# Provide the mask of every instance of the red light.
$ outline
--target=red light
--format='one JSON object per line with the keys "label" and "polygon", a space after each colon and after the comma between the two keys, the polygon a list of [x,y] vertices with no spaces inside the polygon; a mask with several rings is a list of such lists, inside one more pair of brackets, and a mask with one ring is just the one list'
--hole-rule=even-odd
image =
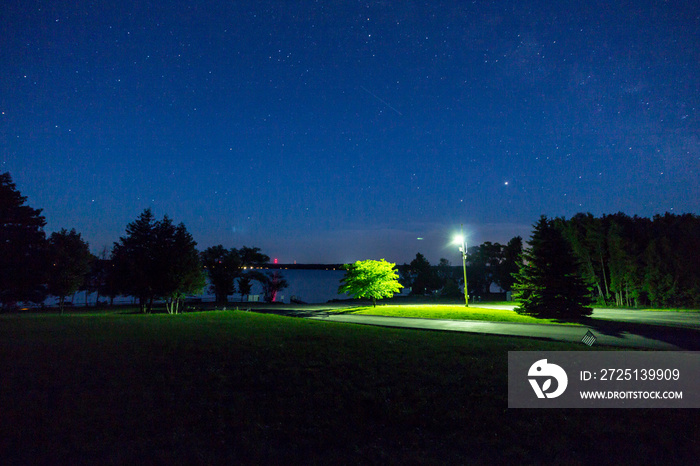
{"label": "red light", "polygon": [[274,260],[274,264],[278,264],[278,260],[276,257]]}

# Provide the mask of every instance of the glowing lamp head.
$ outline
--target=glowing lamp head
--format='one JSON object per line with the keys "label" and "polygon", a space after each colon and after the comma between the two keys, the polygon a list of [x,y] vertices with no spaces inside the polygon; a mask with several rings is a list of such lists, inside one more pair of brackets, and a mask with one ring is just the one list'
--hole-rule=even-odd
{"label": "glowing lamp head", "polygon": [[465,237],[462,235],[456,235],[453,240],[453,244],[462,245],[463,245],[465,241]]}

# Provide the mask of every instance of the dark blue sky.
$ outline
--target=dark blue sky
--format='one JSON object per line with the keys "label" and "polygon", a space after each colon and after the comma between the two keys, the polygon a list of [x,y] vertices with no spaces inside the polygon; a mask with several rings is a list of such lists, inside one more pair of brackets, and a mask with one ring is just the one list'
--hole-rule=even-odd
{"label": "dark blue sky", "polygon": [[202,248],[221,243],[226,247],[257,246],[282,262],[343,262],[371,258],[407,263],[420,251],[432,261],[445,257],[457,264],[458,251],[447,243],[463,222],[473,244],[530,235],[530,227],[541,214],[570,217],[578,212],[638,214],[700,212],[700,7],[697,1],[286,1],[58,1],[4,0],[0,6],[2,25],[0,58],[0,172],[8,171],[32,207],[44,209],[48,232],[75,227],[96,251],[111,245],[146,207],[184,223]]}

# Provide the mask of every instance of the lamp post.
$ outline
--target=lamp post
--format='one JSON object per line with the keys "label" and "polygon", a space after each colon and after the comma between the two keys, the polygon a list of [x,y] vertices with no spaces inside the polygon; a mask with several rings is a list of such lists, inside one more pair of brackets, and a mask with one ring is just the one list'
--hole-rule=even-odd
{"label": "lamp post", "polygon": [[467,280],[466,267],[467,247],[466,238],[462,233],[454,238],[454,243],[459,245],[459,251],[461,252],[463,265],[464,283],[465,307],[468,307],[468,291]]}

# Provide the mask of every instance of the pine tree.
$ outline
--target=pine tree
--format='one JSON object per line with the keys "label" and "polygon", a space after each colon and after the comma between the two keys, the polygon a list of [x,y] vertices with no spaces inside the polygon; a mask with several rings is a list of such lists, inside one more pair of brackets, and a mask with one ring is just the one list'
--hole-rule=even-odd
{"label": "pine tree", "polygon": [[195,242],[182,223],[176,227],[167,215],[160,221],[156,221],[150,209],[146,209],[135,221],[127,225],[126,231],[127,235],[114,245],[112,253],[114,270],[119,278],[118,286],[121,293],[138,297],[142,312],[150,312],[154,299],[162,298],[166,300],[166,307],[169,313],[177,313],[180,301],[185,295],[199,292],[205,285],[205,279]]}
{"label": "pine tree", "polygon": [[572,248],[555,221],[542,216],[535,226],[530,242],[530,248],[525,250],[523,254],[524,262],[516,276],[514,297],[522,302],[515,310],[520,314],[546,318],[573,319],[589,315],[593,312],[589,306],[591,302],[589,288],[580,276]]}
{"label": "pine tree", "polygon": [[46,223],[40,209],[34,209],[25,205],[27,198],[20,194],[8,173],[2,173],[0,177],[0,306],[4,309],[10,308],[18,301],[42,302],[46,295],[44,283],[47,266],[46,255],[46,238],[43,229]]}
{"label": "pine tree", "polygon": [[128,224],[126,228],[126,235],[113,245],[112,258],[117,285],[120,294],[138,297],[141,312],[150,312],[156,291],[154,280],[158,265],[155,259],[157,222],[150,209],[146,209],[134,222]]}

